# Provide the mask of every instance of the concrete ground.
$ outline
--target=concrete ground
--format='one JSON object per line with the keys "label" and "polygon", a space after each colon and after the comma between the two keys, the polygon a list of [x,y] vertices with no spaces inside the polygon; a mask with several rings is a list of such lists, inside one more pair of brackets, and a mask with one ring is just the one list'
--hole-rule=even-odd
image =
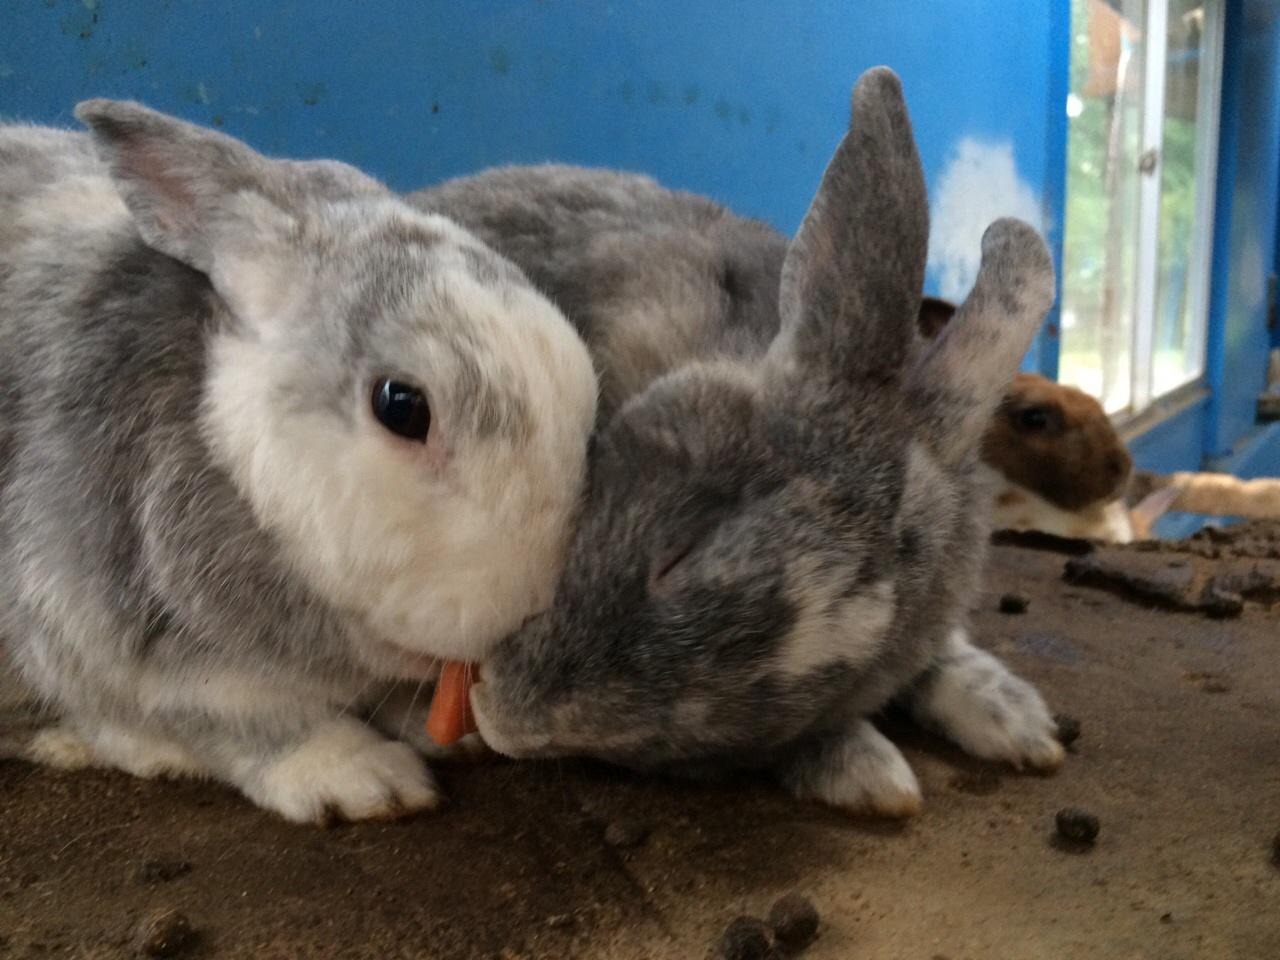
{"label": "concrete ground", "polygon": [[[821,933],[804,957],[938,960],[1280,958],[1280,867],[1271,859],[1280,819],[1280,609],[1274,607],[1279,538],[1273,529],[1253,539],[1201,539],[1170,551],[1098,550],[1083,559],[1026,543],[995,548],[987,593],[975,615],[976,637],[1040,685],[1055,710],[1077,716],[1083,732],[1062,771],[1045,779],[975,762],[896,720],[885,725],[920,775],[927,799],[923,814],[904,826],[857,820],[793,801],[759,781],[698,787],[632,776],[594,765],[489,763],[440,771],[453,800],[445,812],[400,823],[313,829],[285,825],[218,786],[191,782],[141,782],[113,773],[56,774],[16,760],[0,761],[0,957],[120,957],[131,953],[139,924],[160,909],[183,911],[199,936],[178,955],[197,957],[558,958],[703,958],[736,914],[762,914],[778,894],[794,889],[809,895],[822,915]],[[1101,820],[1099,840],[1085,852],[1051,844],[1056,810],[1083,807]],[[10,695],[0,744],[18,742],[28,726],[23,709]],[[1011,591],[1030,601],[1024,614],[998,613],[998,597]],[[1062,575],[1074,558],[1073,584]]]}

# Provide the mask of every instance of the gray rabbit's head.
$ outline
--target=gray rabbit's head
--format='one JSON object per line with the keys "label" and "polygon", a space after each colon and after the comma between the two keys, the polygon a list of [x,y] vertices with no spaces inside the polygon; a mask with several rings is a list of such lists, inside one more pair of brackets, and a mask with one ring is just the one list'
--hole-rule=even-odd
{"label": "gray rabbit's head", "polygon": [[983,239],[983,266],[973,293],[940,338],[926,343],[915,335],[927,248],[927,201],[923,177],[899,83],[889,70],[865,73],[854,90],[851,122],[784,262],[780,293],[781,332],[756,362],[695,364],[659,379],[600,427],[589,456],[590,478],[578,530],[552,608],[496,647],[471,695],[480,732],[498,751],[517,756],[587,754],[637,767],[777,764],[799,743],[814,741],[880,706],[923,668],[968,599],[981,554],[982,522],[972,478],[976,447],[1000,395],[1053,298],[1052,266],[1035,231],[1013,220],[995,223]]}
{"label": "gray rabbit's head", "polygon": [[[434,657],[474,658],[550,602],[583,481],[587,441],[595,411],[596,381],[586,348],[561,313],[510,263],[450,220],[414,210],[366,175],[339,162],[269,160],[236,140],[129,103],[93,100],[78,108],[142,241],[204,275],[215,297],[200,420],[208,445],[262,525],[275,536],[290,564],[320,596],[365,621],[358,653],[377,674],[427,673]],[[137,285],[125,264],[110,282]]]}

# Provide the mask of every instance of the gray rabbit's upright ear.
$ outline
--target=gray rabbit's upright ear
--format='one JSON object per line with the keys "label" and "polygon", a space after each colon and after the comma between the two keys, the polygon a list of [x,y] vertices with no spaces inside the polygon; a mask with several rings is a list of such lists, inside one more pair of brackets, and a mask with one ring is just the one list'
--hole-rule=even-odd
{"label": "gray rabbit's upright ear", "polygon": [[1002,219],[992,223],[983,236],[981,265],[973,290],[944,329],[915,362],[907,377],[906,388],[921,418],[923,437],[945,463],[958,463],[974,451],[1054,298],[1054,267],[1048,250],[1038,231],[1020,220]]}
{"label": "gray rabbit's upright ear", "polygon": [[924,178],[900,84],[894,72],[880,66],[861,75],[853,91],[850,127],[830,162],[806,216],[790,246],[783,265],[780,292],[781,333],[773,348],[804,369],[826,369],[839,378],[885,381],[897,379],[914,331],[923,283],[928,241],[928,207]]}
{"label": "gray rabbit's upright ear", "polygon": [[254,233],[259,237],[286,219],[281,211],[265,201],[261,192],[271,173],[270,162],[241,143],[225,135],[190,124],[130,102],[96,99],[79,103],[74,115],[91,129],[98,148],[142,236],[148,245],[204,272],[212,273],[220,246],[239,243],[255,245]]}

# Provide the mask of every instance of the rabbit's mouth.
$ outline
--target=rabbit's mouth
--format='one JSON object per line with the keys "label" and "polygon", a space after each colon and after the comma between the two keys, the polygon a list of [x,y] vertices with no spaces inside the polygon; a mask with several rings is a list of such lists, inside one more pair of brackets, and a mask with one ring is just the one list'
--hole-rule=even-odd
{"label": "rabbit's mouth", "polygon": [[481,680],[472,687],[470,693],[470,712],[482,740],[497,753],[515,759],[546,759],[579,756],[590,757],[639,769],[652,769],[657,738],[655,729],[638,717],[633,722],[613,723],[604,728],[573,705],[554,707],[544,711],[518,709],[513,712],[502,708],[502,687]]}
{"label": "rabbit's mouth", "polygon": [[487,684],[482,681],[474,684],[470,691],[471,714],[482,739],[490,748],[503,755],[515,759],[556,756],[559,752],[554,749],[551,735],[532,733],[504,728],[500,711],[494,710]]}

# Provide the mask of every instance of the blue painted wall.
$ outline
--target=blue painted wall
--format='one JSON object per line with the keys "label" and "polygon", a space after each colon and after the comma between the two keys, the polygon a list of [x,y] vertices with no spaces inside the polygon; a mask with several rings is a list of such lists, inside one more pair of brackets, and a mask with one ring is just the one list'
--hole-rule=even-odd
{"label": "blue painted wall", "polygon": [[[1042,189],[1045,218],[1042,225],[1052,253],[1056,277],[1062,277],[1068,167],[1068,140],[1069,132],[1066,105],[1070,89],[1071,17],[1071,0],[1053,0],[1047,6],[1049,38],[1047,98],[1045,106],[1046,160],[1044,184]],[[1040,335],[1033,344],[1022,366],[1023,371],[1036,373],[1057,380],[1061,345],[1060,309],[1061,301],[1060,293],[1047,317]]]}
{"label": "blue painted wall", "polygon": [[[934,197],[966,138],[1012,155],[1018,188],[1034,199],[1059,264],[1065,175],[1069,0],[917,0],[804,0],[684,0],[380,0],[376,3],[169,0],[0,0],[0,117],[70,125],[72,105],[89,96],[129,97],[233,134],[272,154],[344,158],[403,190],[500,163],[552,160],[646,171],[671,185],[702,192],[790,232],[797,224],[846,121],[849,87],[863,68],[886,62],[902,74]],[[1215,456],[1252,471],[1274,459],[1253,449],[1280,439],[1255,427],[1252,409],[1265,366],[1265,275],[1277,262],[1277,205],[1280,175],[1280,0],[1229,0],[1211,331],[1206,378],[1212,398],[1133,442],[1137,462],[1155,469],[1192,468]],[[1056,312],[1023,366],[1054,375],[1057,363]],[[927,283],[936,293],[941,277],[934,262]]]}
{"label": "blue painted wall", "polygon": [[701,192],[792,232],[846,123],[848,90],[860,71],[881,62],[903,75],[928,176],[935,181],[963,136],[1012,147],[1018,174],[1043,203],[1054,233],[1061,224],[1062,102],[1049,61],[1065,49],[1064,0],[973,0],[960,13],[954,1],[816,0],[788,4],[763,0],[629,0],[625,2],[506,0],[380,0],[376,3],[177,0],[0,0],[0,114],[12,119],[68,124],[73,103],[90,96],[131,97],[198,122],[216,125],[270,153],[342,158],[404,190],[499,163],[551,160],[643,170],[671,185]]}
{"label": "blue painted wall", "polygon": [[1206,378],[1213,392],[1205,427],[1204,456],[1210,459],[1229,457],[1246,444],[1266,439],[1255,422],[1257,394],[1264,388],[1270,335],[1267,329],[1267,282],[1277,263],[1277,216],[1280,211],[1280,5],[1275,0],[1238,0],[1228,5],[1223,83],[1222,124],[1215,233],[1214,272]]}

